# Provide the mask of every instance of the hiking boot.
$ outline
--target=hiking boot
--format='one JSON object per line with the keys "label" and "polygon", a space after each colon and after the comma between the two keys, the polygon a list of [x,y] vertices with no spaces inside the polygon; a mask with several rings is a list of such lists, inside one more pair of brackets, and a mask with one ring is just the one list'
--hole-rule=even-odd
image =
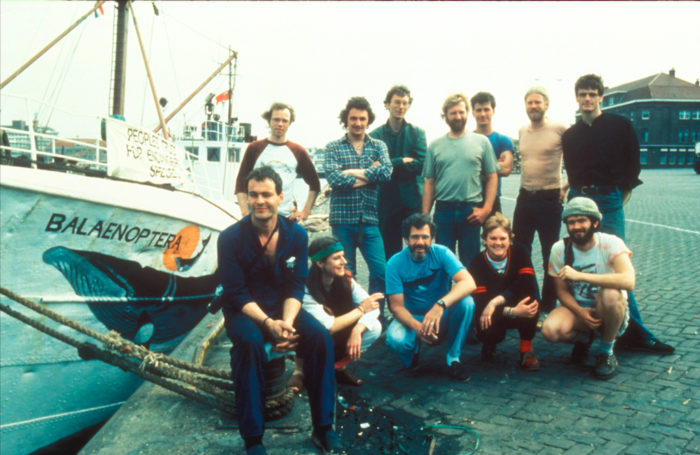
{"label": "hiking boot", "polygon": [[333,429],[329,429],[323,435],[319,435],[317,430],[314,430],[312,434],[312,441],[315,446],[320,449],[325,453],[338,453],[340,446],[340,440],[337,434]]}
{"label": "hiking boot", "polygon": [[520,364],[521,368],[527,371],[538,371],[540,367],[539,361],[532,350],[525,352],[520,354]]}
{"label": "hiking boot", "polygon": [[469,378],[469,373],[465,365],[458,361],[453,361],[447,368],[448,375],[453,379],[457,381],[463,381]]}
{"label": "hiking boot", "polygon": [[363,385],[363,380],[350,372],[345,368],[341,369],[335,370],[336,382],[339,384],[349,385],[357,387]]}
{"label": "hiking boot", "polygon": [[617,368],[619,364],[614,354],[601,353],[596,356],[595,360],[595,364],[593,369],[593,373],[596,378],[605,380],[613,377],[616,373]]}
{"label": "hiking boot", "polygon": [[488,343],[483,343],[481,351],[481,355],[482,361],[487,362],[491,361],[494,358],[496,350],[496,344]]}

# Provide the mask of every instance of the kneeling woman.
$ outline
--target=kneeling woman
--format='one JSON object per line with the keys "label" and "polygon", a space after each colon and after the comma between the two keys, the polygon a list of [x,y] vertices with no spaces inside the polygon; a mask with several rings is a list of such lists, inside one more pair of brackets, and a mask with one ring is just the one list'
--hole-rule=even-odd
{"label": "kneeling woman", "polygon": [[492,359],[496,349],[496,345],[504,340],[507,329],[518,329],[520,336],[520,364],[523,369],[533,371],[539,369],[539,363],[533,352],[531,341],[535,336],[538,317],[537,285],[531,260],[523,248],[517,245],[511,246],[512,234],[509,220],[498,211],[484,222],[482,237],[487,248],[472,261],[468,268],[478,287],[472,295],[475,302],[475,314],[474,319],[477,326],[477,337],[483,342],[482,351],[482,359],[487,361]]}
{"label": "kneeling woman", "polygon": [[[362,380],[351,373],[346,368],[347,364],[359,358],[362,351],[366,350],[381,334],[381,325],[378,319],[379,313],[379,302],[384,296],[380,292],[370,296],[352,277],[350,271],[345,268],[346,262],[342,245],[333,237],[320,237],[313,240],[309,247],[309,256],[312,262],[309,272],[302,307],[328,329],[334,340],[335,352],[336,378],[339,383],[358,386],[362,384]],[[303,373],[300,363],[302,359],[297,359],[297,365],[288,383],[289,388],[300,390],[303,383]]]}

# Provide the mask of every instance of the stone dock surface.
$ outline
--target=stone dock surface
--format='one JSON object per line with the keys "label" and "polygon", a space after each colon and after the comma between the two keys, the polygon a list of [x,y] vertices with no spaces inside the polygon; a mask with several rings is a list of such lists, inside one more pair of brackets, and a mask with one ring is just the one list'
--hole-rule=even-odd
{"label": "stone dock surface", "polygon": [[[518,368],[518,339],[513,330],[500,346],[494,363],[482,364],[479,345],[467,345],[461,358],[472,372],[465,382],[451,382],[443,370],[445,347],[423,349],[419,366],[409,371],[401,369],[397,357],[385,347],[382,336],[351,369],[366,381],[361,388],[338,387],[337,426],[347,454],[465,454],[475,452],[479,454],[700,454],[700,195],[700,177],[690,169],[642,171],[643,185],[636,189],[626,209],[628,243],[637,275],[636,294],[645,323],[660,339],[675,346],[676,352],[669,356],[627,352],[619,352],[619,374],[606,382],[594,379],[588,370],[569,364],[571,346],[549,344],[538,334],[532,343],[542,365],[539,372],[524,372]],[[245,453],[234,418],[151,384],[144,384],[82,450],[81,454],[232,454]],[[300,394],[290,415],[269,423],[263,440],[269,454],[319,454],[310,440],[311,426],[306,393]],[[208,316],[175,351],[176,356],[191,361],[195,349],[219,315]],[[504,178],[502,202],[505,214],[512,217],[520,176]],[[206,362],[218,368],[228,368],[229,340],[223,335]],[[542,272],[537,252],[533,259],[540,283]],[[366,268],[359,268],[358,280],[367,285]],[[455,426],[459,429],[436,428],[432,425]],[[287,359],[287,376],[294,364]]]}

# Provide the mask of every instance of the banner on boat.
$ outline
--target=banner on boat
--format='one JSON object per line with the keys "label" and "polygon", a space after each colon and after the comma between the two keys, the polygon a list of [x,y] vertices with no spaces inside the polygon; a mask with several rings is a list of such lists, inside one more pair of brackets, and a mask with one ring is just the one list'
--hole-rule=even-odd
{"label": "banner on boat", "polygon": [[141,182],[150,182],[156,184],[171,184],[178,187],[185,184],[187,177],[184,150],[178,148],[171,142],[157,134],[133,127],[119,120],[108,118],[107,123],[107,137],[108,171],[110,176]]}

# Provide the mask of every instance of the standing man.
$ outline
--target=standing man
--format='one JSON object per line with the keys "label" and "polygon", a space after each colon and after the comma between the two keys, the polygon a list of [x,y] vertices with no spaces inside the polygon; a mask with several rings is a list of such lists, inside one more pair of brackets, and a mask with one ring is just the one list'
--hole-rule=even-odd
{"label": "standing man", "polygon": [[[347,134],[341,138],[328,144],[325,151],[325,166],[326,178],[331,188],[329,223],[333,234],[343,245],[348,268],[354,276],[356,272],[356,249],[359,248],[369,268],[369,293],[384,292],[385,272],[385,258],[384,247],[378,224],[377,201],[379,184],[390,180],[392,167],[385,143],[369,136],[365,131],[375,118],[368,101],[363,97],[354,97],[349,100],[339,116],[340,121],[347,130]],[[380,319],[383,323],[384,303],[382,299],[380,309]]]}
{"label": "standing man", "polygon": [[[496,105],[495,98],[491,93],[485,92],[479,92],[470,99],[473,115],[477,123],[477,127],[475,132],[487,136],[493,148],[498,164],[498,190],[493,209],[493,212],[502,212],[500,200],[501,190],[501,177],[506,177],[511,174],[514,157],[512,139],[493,130],[492,121]],[[484,189],[484,199],[485,197],[485,187]]]}
{"label": "standing man", "polygon": [[549,274],[554,277],[555,286],[561,306],[553,310],[543,322],[542,334],[550,342],[573,342],[572,359],[575,363],[584,363],[588,355],[588,349],[594,329],[600,331],[600,342],[593,373],[598,379],[608,379],[615,375],[618,365],[613,349],[616,337],[622,334],[628,324],[627,300],[628,292],[635,287],[635,272],[630,259],[632,253],[618,236],[597,232],[602,216],[594,201],[584,197],[577,197],[568,201],[561,215],[570,237],[559,241],[552,247]]}
{"label": "standing man", "polygon": [[312,441],[318,446],[330,451],[339,447],[339,439],[333,428],[335,402],[334,355],[333,341],[328,331],[312,316],[301,308],[305,280],[308,272],[307,255],[307,233],[299,224],[278,215],[277,210],[283,199],[281,178],[271,167],[263,166],[253,170],[246,178],[247,200],[250,214],[222,232],[218,241],[218,268],[223,289],[223,309],[227,334],[233,343],[231,358],[236,404],[240,433],[244,440],[247,454],[265,454],[262,442],[264,428],[264,384],[263,369],[268,360],[264,343],[271,342],[273,350],[280,352],[294,350],[303,360],[305,384],[308,391],[313,427]]}
{"label": "standing man", "polygon": [[473,317],[474,303],[470,293],[477,289],[473,279],[451,250],[441,245],[432,245],[435,228],[428,214],[417,213],[403,221],[402,234],[408,246],[391,258],[387,264],[387,293],[391,310],[395,317],[387,329],[386,343],[389,348],[397,352],[404,367],[412,367],[417,362],[421,344],[434,346],[448,339],[449,345],[446,360],[449,375],[458,380],[466,380],[468,373],[460,361],[461,350],[464,343]]}
{"label": "standing man", "polygon": [[[261,116],[268,122],[270,129],[270,134],[268,138],[251,143],[247,148],[240,165],[235,187],[242,217],[248,214],[246,178],[253,169],[265,165],[271,166],[282,178],[285,197],[279,208],[279,213],[297,222],[306,219],[310,214],[317,196],[320,191],[320,183],[317,173],[308,153],[303,147],[286,139],[286,134],[295,117],[293,108],[287,104],[276,102]],[[304,193],[301,180],[308,186],[308,193],[302,207],[297,197]]]}
{"label": "standing man", "polygon": [[412,98],[408,88],[399,84],[389,90],[384,101],[385,108],[389,111],[389,118],[385,124],[373,130],[369,135],[382,141],[387,145],[393,169],[390,181],[381,185],[379,191],[378,204],[379,226],[384,244],[386,260],[402,249],[401,222],[410,215],[421,211],[421,183],[418,179],[423,167],[426,150],[425,131],[406,122],[405,115],[412,102]]}
{"label": "standing man", "polygon": [[[456,252],[456,244],[459,243],[459,259],[464,264],[468,264],[480,251],[480,227],[492,211],[498,187],[498,167],[493,150],[489,141],[485,136],[466,131],[469,106],[467,98],[462,94],[454,94],[446,99],[442,108],[442,115],[450,129],[449,133],[430,144],[423,169],[424,187],[422,202],[422,212],[429,214],[435,201],[434,221],[436,225],[436,241]],[[482,197],[482,179],[485,180],[485,197]]]}
{"label": "standing man", "polygon": [[564,125],[549,121],[545,115],[550,103],[546,90],[541,87],[533,87],[526,92],[525,97],[526,111],[531,123],[519,129],[519,140],[521,159],[521,187],[516,203],[513,219],[513,232],[516,240],[531,254],[535,231],[539,234],[544,274],[541,296],[540,312],[547,313],[554,309],[556,302],[556,295],[552,279],[547,273],[548,263],[552,245],[558,240],[560,231],[563,195],[562,186],[562,154],[561,137],[566,129]]}
{"label": "standing man", "polygon": [[[577,123],[567,130],[562,139],[564,158],[570,187],[569,198],[583,195],[594,200],[602,213],[601,231],[615,235],[625,241],[625,223],[623,203],[635,187],[642,183],[638,178],[640,172],[639,147],[636,134],[631,123],[626,118],[613,114],[601,112],[600,106],[603,99],[604,86],[601,76],[589,74],[579,78],[575,85],[576,98],[582,118]],[[629,294],[630,324],[629,329],[620,341],[620,345],[627,348],[666,355],[675,352],[673,347],[660,341],[644,324],[633,293]]]}

